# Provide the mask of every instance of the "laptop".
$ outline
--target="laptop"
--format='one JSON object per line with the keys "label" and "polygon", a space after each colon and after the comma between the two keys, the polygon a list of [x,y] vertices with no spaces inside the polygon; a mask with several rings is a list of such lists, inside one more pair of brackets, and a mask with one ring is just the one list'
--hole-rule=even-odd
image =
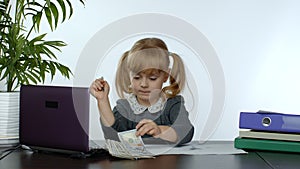
{"label": "laptop", "polygon": [[42,85],[22,85],[20,91],[20,125],[19,134],[20,144],[27,146],[32,149],[37,150],[55,151],[58,152],[76,154],[88,154],[94,150],[102,148],[95,143],[95,142],[89,139],[89,103],[90,98],[89,89],[85,87],[50,86]]}

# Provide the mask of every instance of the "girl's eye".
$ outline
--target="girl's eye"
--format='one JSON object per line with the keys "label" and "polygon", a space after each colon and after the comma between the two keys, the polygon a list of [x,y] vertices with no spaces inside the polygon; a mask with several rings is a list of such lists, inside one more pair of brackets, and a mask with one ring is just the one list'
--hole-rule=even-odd
{"label": "girl's eye", "polygon": [[136,80],[140,79],[140,76],[135,76],[132,78]]}
{"label": "girl's eye", "polygon": [[156,77],[150,77],[149,79],[153,81],[154,81],[158,78]]}

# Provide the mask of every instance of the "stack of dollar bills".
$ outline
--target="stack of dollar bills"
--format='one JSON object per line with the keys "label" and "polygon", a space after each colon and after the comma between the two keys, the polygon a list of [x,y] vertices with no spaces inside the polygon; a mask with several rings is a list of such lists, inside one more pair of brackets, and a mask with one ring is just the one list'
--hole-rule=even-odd
{"label": "stack of dollar bills", "polygon": [[136,130],[128,130],[130,131],[119,132],[118,135],[120,142],[118,141],[107,139],[106,142],[106,147],[111,155],[116,157],[130,159],[149,158],[154,158],[154,155],[148,151],[147,151],[142,139],[140,136],[138,138],[135,134]]}

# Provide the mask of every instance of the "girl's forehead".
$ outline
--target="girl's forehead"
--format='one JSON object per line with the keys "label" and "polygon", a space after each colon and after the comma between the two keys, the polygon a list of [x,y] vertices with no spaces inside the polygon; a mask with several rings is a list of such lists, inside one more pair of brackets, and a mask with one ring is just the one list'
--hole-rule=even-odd
{"label": "girl's forehead", "polygon": [[147,69],[137,72],[135,72],[131,71],[131,74],[134,75],[158,75],[162,73],[163,71],[159,69],[158,69],[150,68],[152,69]]}

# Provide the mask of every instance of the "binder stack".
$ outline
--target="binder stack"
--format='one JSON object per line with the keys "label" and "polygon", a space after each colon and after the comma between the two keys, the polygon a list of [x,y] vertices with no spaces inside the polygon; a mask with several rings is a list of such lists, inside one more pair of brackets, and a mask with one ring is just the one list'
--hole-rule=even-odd
{"label": "binder stack", "polygon": [[240,112],[239,125],[239,136],[234,140],[234,144],[235,148],[241,149],[256,150],[277,151],[286,152],[293,152],[300,153],[300,115],[279,113],[274,112],[262,111],[257,112]]}

